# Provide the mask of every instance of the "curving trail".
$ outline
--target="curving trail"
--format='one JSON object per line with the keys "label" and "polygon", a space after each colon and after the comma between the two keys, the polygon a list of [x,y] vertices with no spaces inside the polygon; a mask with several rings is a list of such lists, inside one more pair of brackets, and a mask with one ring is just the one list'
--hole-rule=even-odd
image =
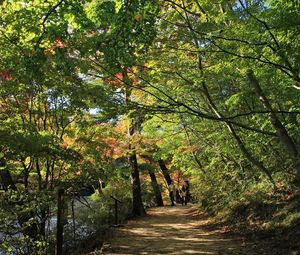
{"label": "curving trail", "polygon": [[191,206],[182,206],[178,205],[173,207],[168,206],[159,208],[152,208],[147,211],[148,216],[129,221],[126,225],[113,230],[109,243],[104,244],[103,249],[101,254],[143,254],[147,255],[162,254],[208,254],[214,255],[218,254],[222,255],[239,254],[264,254],[264,252],[254,252],[251,247],[245,246],[242,240],[236,237],[232,239],[228,237],[218,229],[211,230],[207,227],[208,223],[207,217],[198,215],[196,209]]}

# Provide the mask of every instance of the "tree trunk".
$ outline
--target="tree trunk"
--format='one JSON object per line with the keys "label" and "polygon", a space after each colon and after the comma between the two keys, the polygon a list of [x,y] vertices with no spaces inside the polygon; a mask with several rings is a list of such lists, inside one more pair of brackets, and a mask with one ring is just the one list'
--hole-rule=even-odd
{"label": "tree trunk", "polygon": [[[36,169],[38,177],[38,191],[41,191],[42,189],[42,176],[41,172],[38,157],[36,160]],[[46,176],[45,187],[43,188],[47,189],[47,174]]]}
{"label": "tree trunk", "polygon": [[[272,176],[270,170],[265,167],[263,163],[256,159],[254,157],[250,151],[246,148],[243,142],[235,130],[232,124],[227,122],[225,122],[228,129],[237,143],[240,149],[243,154],[250,162],[264,173],[268,178],[273,185],[275,190],[276,188],[277,190],[276,184]],[[223,118],[222,114],[218,111],[217,107],[214,103],[211,98],[207,87],[205,83],[203,81],[202,85],[204,94],[205,95],[207,100],[210,107],[219,118]]]}
{"label": "tree trunk", "polygon": [[[131,119],[130,122],[128,129],[128,147],[129,155],[128,159],[131,170],[132,184],[132,194],[133,198],[132,203],[132,214],[135,216],[141,216],[146,214],[142,201],[139,172],[136,153],[133,147],[132,146],[131,139],[135,131],[135,127],[133,122]],[[128,105],[130,101],[130,96],[131,92],[130,89],[126,88],[125,93],[125,101],[126,105]],[[124,78],[130,81],[128,77],[126,70],[123,74]]]}
{"label": "tree trunk", "polygon": [[172,182],[172,180],[169,173],[167,168],[163,160],[159,159],[161,160],[158,160],[159,165],[165,179],[168,185],[170,185]]}
{"label": "tree trunk", "polygon": [[289,135],[286,129],[277,116],[272,107],[269,101],[263,92],[258,81],[254,75],[252,70],[249,70],[247,74],[251,84],[253,87],[257,95],[265,108],[265,109],[270,111],[270,121],[272,125],[276,131],[278,137],[282,144],[285,146],[291,157],[298,157],[298,152],[295,144],[291,137]]}
{"label": "tree trunk", "polygon": [[151,182],[153,190],[155,194],[156,202],[157,206],[164,206],[163,201],[161,194],[161,193],[156,177],[154,172],[150,170],[149,171],[149,175],[151,179]]}
{"label": "tree trunk", "polygon": [[274,111],[268,99],[264,93],[257,79],[254,75],[252,70],[247,71],[247,76],[250,82],[254,89],[256,94],[259,98],[266,110],[270,111],[270,121],[272,125],[276,131],[277,136],[280,141],[287,150],[288,153],[291,159],[292,159],[297,172],[296,175],[295,181],[299,186],[300,182],[300,174],[299,153],[297,147],[293,140],[288,133],[285,127],[280,120]]}
{"label": "tree trunk", "polygon": [[167,168],[163,160],[160,159],[158,162],[161,169],[164,177],[168,185],[170,199],[171,201],[171,205],[174,206],[174,204],[176,192],[175,188],[174,183],[171,178]]}
{"label": "tree trunk", "polygon": [[9,191],[7,190],[11,189],[16,191],[17,189],[9,171],[5,169],[6,170],[0,170],[0,178],[2,186],[5,191]]}
{"label": "tree trunk", "polygon": [[133,206],[132,210],[132,214],[135,216],[141,216],[146,214],[142,201],[141,191],[140,182],[139,173],[136,155],[137,154],[133,153],[129,156],[129,162],[131,170],[132,182],[132,188],[133,202],[132,206]]}

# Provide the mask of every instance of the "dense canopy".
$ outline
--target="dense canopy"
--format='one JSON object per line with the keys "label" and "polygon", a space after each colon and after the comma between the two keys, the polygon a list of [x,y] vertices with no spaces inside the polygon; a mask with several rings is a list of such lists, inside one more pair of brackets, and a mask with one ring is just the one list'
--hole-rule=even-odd
{"label": "dense canopy", "polygon": [[281,212],[266,227],[274,227],[299,222],[298,202],[294,205],[300,185],[300,4],[296,1],[268,0],[32,0],[1,0],[0,5],[0,234],[1,239],[0,250],[5,254],[52,254],[56,245],[54,219],[57,210],[58,190],[66,192],[63,212],[65,222],[73,218],[74,232],[71,225],[65,227],[65,246],[75,246],[70,240],[79,238],[74,226],[85,228],[93,234],[108,225],[111,214],[112,196],[122,202],[122,217],[145,215],[145,206],[169,204],[170,184],[179,190],[183,183],[188,183],[191,191],[190,199],[207,212],[229,216],[235,208],[256,203],[267,205],[288,204],[290,210]]}

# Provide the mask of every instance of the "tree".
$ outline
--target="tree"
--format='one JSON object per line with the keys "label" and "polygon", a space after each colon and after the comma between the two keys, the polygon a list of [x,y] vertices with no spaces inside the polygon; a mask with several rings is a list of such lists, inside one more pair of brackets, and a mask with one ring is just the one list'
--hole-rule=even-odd
{"label": "tree", "polygon": [[[101,28],[93,36],[96,43],[93,54],[89,56],[96,77],[99,72],[104,76],[107,83],[118,87],[123,94],[125,107],[129,107],[132,99],[132,90],[135,82],[138,82],[132,74],[131,69],[139,65],[137,55],[145,53],[155,34],[155,30],[153,26],[155,21],[153,15],[156,11],[155,3],[147,1],[138,1],[134,2],[128,1],[121,2],[101,1],[93,1],[88,8],[88,14],[94,24],[94,29],[98,26]],[[139,174],[135,150],[130,141],[135,131],[136,120],[131,120],[129,115],[128,134],[128,158],[132,173],[133,215],[141,215],[145,214],[142,202],[140,184]]]}
{"label": "tree", "polygon": [[[297,160],[295,156],[296,140],[289,134],[295,131],[285,129],[287,119],[298,113],[285,110],[290,107],[289,102],[293,100],[286,87],[282,89],[285,96],[276,94],[275,90],[270,90],[270,81],[268,92],[272,94],[274,106],[262,108],[258,101],[261,94],[251,102],[250,96],[255,95],[249,86],[249,82],[245,77],[247,71],[259,62],[259,74],[269,73],[275,76],[274,80],[290,79],[291,84],[297,80],[292,74],[295,67],[288,64],[285,53],[279,53],[278,47],[285,49],[285,44],[278,41],[281,31],[275,27],[271,29],[268,23],[274,24],[278,21],[271,20],[269,15],[276,11],[275,7],[267,7],[261,1],[247,2],[247,6],[241,1],[209,4],[205,1],[187,5],[179,1],[165,1],[165,7],[162,12],[169,11],[161,20],[160,32],[152,49],[152,54],[148,55],[147,72],[144,72],[141,78],[146,86],[145,90],[155,102],[150,105],[145,103],[142,107],[155,112],[173,112],[185,116],[198,117],[200,122],[205,119],[225,124],[221,127],[227,127],[233,138],[246,158],[265,173],[273,183],[271,171],[255,158],[260,154],[254,155],[261,143],[256,145],[253,151],[248,149],[253,145],[245,146],[246,135],[241,136],[238,132],[247,132],[250,137],[250,131],[266,144],[262,147],[272,149],[267,145],[276,135],[282,144],[289,147],[291,152],[287,164],[292,160],[297,167]],[[276,127],[277,133],[272,130],[272,122],[267,115],[271,113],[280,124],[282,132]],[[265,80],[270,76],[260,77]],[[277,15],[271,17],[276,20]],[[280,120],[283,115],[285,120]],[[281,148],[282,154],[286,153]]]}

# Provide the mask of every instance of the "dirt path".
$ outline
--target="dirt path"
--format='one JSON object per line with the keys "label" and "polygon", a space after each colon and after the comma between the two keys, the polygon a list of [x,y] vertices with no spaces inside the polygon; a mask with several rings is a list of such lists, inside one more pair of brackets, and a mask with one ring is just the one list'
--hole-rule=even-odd
{"label": "dirt path", "polygon": [[264,254],[262,253],[257,253],[244,245],[241,239],[237,238],[231,239],[222,234],[220,230],[208,230],[207,225],[208,221],[206,217],[197,214],[196,210],[191,206],[177,206],[171,207],[166,207],[148,209],[148,216],[136,220],[132,220],[122,227],[114,229],[110,242],[104,245],[102,254],[143,254],[147,255],[162,254],[219,254],[225,255],[236,254]]}

